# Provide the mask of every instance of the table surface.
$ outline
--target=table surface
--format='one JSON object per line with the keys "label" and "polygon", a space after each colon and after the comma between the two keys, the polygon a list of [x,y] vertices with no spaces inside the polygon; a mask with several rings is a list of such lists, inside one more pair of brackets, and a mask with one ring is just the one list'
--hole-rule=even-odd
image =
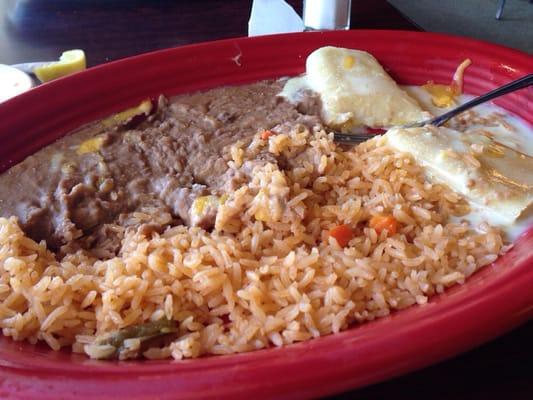
{"label": "table surface", "polygon": [[[81,48],[86,51],[89,66],[95,65],[148,51],[198,42],[246,35],[251,1],[241,0],[205,0],[201,1],[165,0],[46,0],[0,0],[0,63],[9,64],[42,60],[54,60],[66,49]],[[387,399],[393,396],[413,399],[460,399],[533,398],[533,321],[474,350],[439,364],[386,382],[338,395],[339,398],[371,399]],[[420,29],[384,0],[355,0],[352,6],[351,28],[416,30]],[[291,4],[301,13],[301,1],[291,0]]]}

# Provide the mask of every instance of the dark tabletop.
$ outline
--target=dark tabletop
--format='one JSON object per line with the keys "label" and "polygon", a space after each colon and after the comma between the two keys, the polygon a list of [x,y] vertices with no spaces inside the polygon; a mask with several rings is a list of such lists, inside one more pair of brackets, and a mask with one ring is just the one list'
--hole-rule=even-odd
{"label": "dark tabletop", "polygon": [[[65,49],[80,48],[85,50],[89,66],[153,50],[203,41],[246,35],[251,1],[239,0],[0,0],[0,63],[9,64],[41,60],[55,60]],[[533,321],[491,342],[460,356],[433,366],[389,381],[351,392],[340,394],[338,398],[374,399],[409,398],[413,400],[424,399],[533,399]],[[353,0],[351,27],[356,28],[415,30],[419,28],[383,0]],[[302,1],[291,0],[291,4],[301,13]]]}

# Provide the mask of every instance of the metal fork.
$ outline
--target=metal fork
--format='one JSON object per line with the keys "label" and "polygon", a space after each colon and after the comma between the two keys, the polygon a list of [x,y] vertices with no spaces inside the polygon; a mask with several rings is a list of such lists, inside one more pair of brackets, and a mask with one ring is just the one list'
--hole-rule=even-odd
{"label": "metal fork", "polygon": [[[440,126],[452,118],[465,111],[478,105],[504,95],[529,86],[533,85],[533,74],[529,74],[525,76],[509,83],[471,100],[439,116],[426,120],[402,126],[404,128],[423,127],[421,126],[429,125]],[[347,144],[359,144],[371,138],[376,135],[362,134],[345,134],[334,132],[334,140],[336,143]]]}

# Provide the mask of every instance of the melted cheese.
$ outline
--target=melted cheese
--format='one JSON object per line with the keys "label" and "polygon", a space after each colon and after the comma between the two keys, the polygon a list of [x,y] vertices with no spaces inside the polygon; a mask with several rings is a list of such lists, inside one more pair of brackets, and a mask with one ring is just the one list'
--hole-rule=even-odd
{"label": "melted cheese", "polygon": [[105,127],[110,127],[119,124],[124,123],[136,116],[143,115],[141,114],[149,115],[152,109],[152,105],[151,100],[148,99],[141,102],[138,106],[130,108],[118,113],[111,116],[101,121]]}
{"label": "melted cheese", "polygon": [[81,143],[77,149],[77,154],[80,155],[91,153],[98,152],[102,146],[104,142],[104,137],[102,136],[98,136],[87,140]]}
{"label": "melted cheese", "polygon": [[451,107],[456,105],[456,95],[453,91],[451,87],[447,85],[436,84],[432,83],[427,83],[421,87],[426,90],[431,96],[433,105],[440,108],[446,108]]}
{"label": "melted cheese", "polygon": [[533,158],[496,142],[483,135],[472,133],[468,135],[448,128],[429,127],[407,129],[395,128],[389,130],[385,136],[388,144],[400,151],[410,153],[425,169],[430,181],[446,184],[462,195],[478,209],[487,211],[487,221],[499,225],[512,224],[533,205]]}
{"label": "melted cheese", "polygon": [[385,71],[374,57],[367,52],[333,47],[324,47],[315,51],[308,56],[306,63],[306,75],[288,81],[281,95],[293,101],[297,98],[298,91],[307,88],[319,94],[322,102],[322,116],[327,125],[348,131],[355,127],[364,126],[378,128],[404,124],[429,118],[429,114],[421,109],[417,102],[401,89]]}

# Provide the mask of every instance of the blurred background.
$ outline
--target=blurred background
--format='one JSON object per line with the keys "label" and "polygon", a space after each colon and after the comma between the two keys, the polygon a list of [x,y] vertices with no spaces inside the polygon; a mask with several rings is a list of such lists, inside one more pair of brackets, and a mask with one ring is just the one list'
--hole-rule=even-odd
{"label": "blurred background", "polygon": [[[148,51],[196,42],[246,35],[248,21],[252,5],[252,0],[31,0],[0,0],[0,63],[9,64],[32,61],[54,59],[66,48],[83,48],[87,53],[89,66]],[[531,53],[533,49],[533,5],[527,0],[507,0],[501,20],[497,21],[495,16],[499,0],[352,0],[351,29],[416,29],[464,35],[506,45]],[[288,0],[289,4],[301,15],[303,0]]]}
{"label": "blurred background", "polygon": [[[417,24],[424,30],[429,31],[447,33],[476,38],[518,49],[529,53],[533,53],[533,4],[530,0],[403,0],[388,0],[391,4]],[[497,10],[503,6],[500,18],[496,19]]]}

